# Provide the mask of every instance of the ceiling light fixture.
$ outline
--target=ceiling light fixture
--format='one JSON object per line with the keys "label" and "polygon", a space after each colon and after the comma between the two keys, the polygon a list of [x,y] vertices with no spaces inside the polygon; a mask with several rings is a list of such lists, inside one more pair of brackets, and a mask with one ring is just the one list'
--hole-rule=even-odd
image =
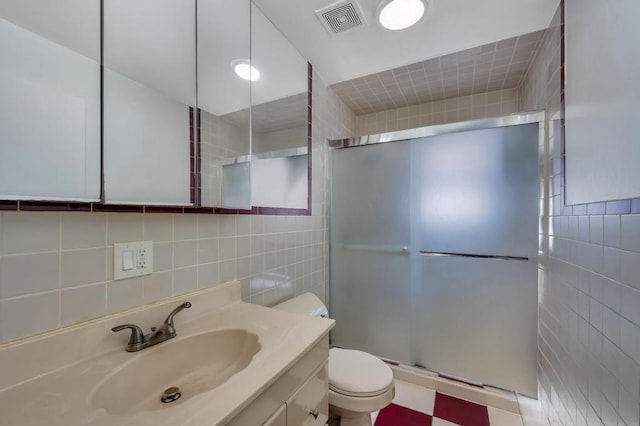
{"label": "ceiling light fixture", "polygon": [[378,20],[383,27],[390,30],[400,30],[405,29],[413,25],[419,21],[423,15],[425,10],[425,5],[422,0],[385,0],[380,5],[378,9]]}
{"label": "ceiling light fixture", "polygon": [[248,60],[235,60],[231,62],[231,66],[236,74],[241,78],[248,81],[257,81],[260,77],[260,72],[256,68],[252,66]]}

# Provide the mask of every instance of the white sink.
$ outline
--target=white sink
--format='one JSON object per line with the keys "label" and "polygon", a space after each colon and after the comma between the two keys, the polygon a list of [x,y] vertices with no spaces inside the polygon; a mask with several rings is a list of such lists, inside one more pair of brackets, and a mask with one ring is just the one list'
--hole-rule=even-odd
{"label": "white sink", "polygon": [[[107,377],[95,387],[89,396],[89,401],[93,407],[105,409],[109,414],[122,415],[155,410],[168,409],[182,404],[194,396],[211,390],[221,385],[234,375],[248,366],[254,356],[260,349],[257,335],[240,329],[231,329],[209,332],[191,336],[182,339],[178,338],[161,343],[156,346],[131,354],[132,359]],[[180,398],[170,403],[160,402],[165,388],[178,387],[181,394]]]}

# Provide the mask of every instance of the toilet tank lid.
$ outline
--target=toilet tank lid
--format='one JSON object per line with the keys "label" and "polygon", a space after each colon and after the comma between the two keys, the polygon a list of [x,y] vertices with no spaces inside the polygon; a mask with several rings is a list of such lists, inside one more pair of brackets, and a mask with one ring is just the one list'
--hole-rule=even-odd
{"label": "toilet tank lid", "polygon": [[304,293],[304,294],[294,297],[284,302],[274,306],[273,308],[293,313],[318,317],[328,317],[328,310],[322,301],[312,293]]}

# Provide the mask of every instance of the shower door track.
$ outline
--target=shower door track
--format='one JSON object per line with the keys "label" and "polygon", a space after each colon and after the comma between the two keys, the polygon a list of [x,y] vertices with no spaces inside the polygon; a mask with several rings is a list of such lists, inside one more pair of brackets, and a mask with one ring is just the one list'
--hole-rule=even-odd
{"label": "shower door track", "polygon": [[384,133],[365,136],[359,136],[351,138],[329,140],[328,143],[330,148],[345,148],[375,144],[401,141],[460,132],[535,123],[544,123],[545,111],[530,111],[532,112],[517,113],[504,116],[465,121],[461,122],[443,124]]}

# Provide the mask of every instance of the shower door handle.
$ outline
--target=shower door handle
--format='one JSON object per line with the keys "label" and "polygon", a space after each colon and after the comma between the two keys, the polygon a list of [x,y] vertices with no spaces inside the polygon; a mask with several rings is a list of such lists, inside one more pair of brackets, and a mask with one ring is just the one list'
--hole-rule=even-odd
{"label": "shower door handle", "polygon": [[527,261],[530,259],[528,257],[514,256],[497,255],[475,254],[466,253],[444,252],[424,251],[420,251],[420,256],[443,257],[461,257],[470,258],[487,259],[506,260],[510,260]]}

